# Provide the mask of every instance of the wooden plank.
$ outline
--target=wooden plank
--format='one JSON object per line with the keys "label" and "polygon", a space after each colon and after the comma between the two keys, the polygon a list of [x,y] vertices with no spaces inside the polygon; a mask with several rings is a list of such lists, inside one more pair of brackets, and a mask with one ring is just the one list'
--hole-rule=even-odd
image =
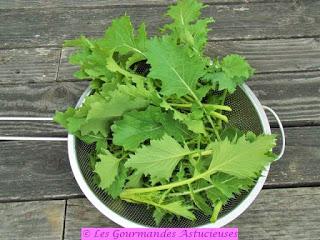
{"label": "wooden plank", "polygon": [[[206,53],[209,57],[221,56],[221,57],[231,53],[239,54],[245,56],[251,65],[256,69],[256,73],[262,73],[295,71],[320,70],[320,48],[319,39],[309,38],[305,39],[286,39],[238,41],[221,41],[209,42],[207,46]],[[61,56],[61,64],[60,64],[58,80],[61,81],[69,81],[74,79],[73,74],[78,68],[69,64],[68,62],[68,58],[75,49],[70,48],[63,48]]]}
{"label": "wooden plank", "polygon": [[62,198],[80,195],[80,191],[74,179],[69,165],[67,153],[67,142],[51,142],[39,141],[33,142],[5,141],[1,143],[0,166],[0,201],[30,200],[58,198]]}
{"label": "wooden plank", "polygon": [[0,84],[6,83],[9,84],[16,84],[23,83],[21,84],[36,82],[52,82],[56,80],[60,56],[60,49],[52,48],[35,48],[33,49],[22,49],[0,50]]}
{"label": "wooden plank", "polygon": [[79,82],[75,83],[69,82],[65,82],[61,83],[42,83],[18,85],[5,85],[1,86],[0,95],[0,101],[1,107],[0,116],[40,116],[45,117],[43,116],[51,117],[56,110],[66,109],[70,105],[75,104],[81,94],[86,88],[88,84],[87,82]]}
{"label": "wooden plank", "polygon": [[[68,39],[73,38],[82,34],[89,36],[101,36],[105,29],[112,19],[125,13],[131,16],[135,26],[142,21],[148,23],[148,28],[151,35],[158,33],[158,28],[168,21],[164,16],[167,7],[145,6],[120,6],[115,8],[108,7],[104,8],[99,7],[87,9],[60,8],[46,9],[7,9],[1,10],[0,19],[0,31],[7,33],[0,35],[0,45],[4,48],[9,48],[28,46],[60,45],[64,39]],[[320,30],[317,25],[320,21],[320,16],[318,10],[320,6],[320,2],[316,0],[308,1],[281,1],[276,4],[272,3],[253,3],[225,4],[211,5],[204,10],[204,16],[212,16],[216,18],[216,23],[209,35],[210,40],[237,39],[286,38],[310,36],[319,36]]]}
{"label": "wooden plank", "polygon": [[[279,240],[303,239],[307,240],[312,239],[318,239],[320,232],[320,228],[316,227],[320,220],[320,188],[296,188],[292,189],[283,189],[263,190],[253,204],[237,219],[227,226],[238,227],[240,234],[239,239],[262,240],[276,239]],[[89,201],[85,199],[73,199],[68,200],[67,207],[65,231],[65,240],[78,239],[80,235],[80,228],[84,226],[100,227],[113,227],[116,225],[105,217],[97,210],[93,207]]]}
{"label": "wooden plank", "polygon": [[[68,162],[67,149],[67,144],[64,142],[22,142],[15,141],[11,142],[1,142],[0,147],[0,201],[27,200],[57,198],[80,196],[82,195],[74,179]],[[275,188],[289,186],[301,186],[320,185],[320,167],[319,163],[320,159],[320,143],[319,139],[320,131],[320,127],[305,127],[301,128],[286,128],[287,143],[285,155],[282,159],[272,165],[266,184],[266,188]]]}
{"label": "wooden plank", "polygon": [[[79,82],[75,83],[67,82],[61,83],[42,83],[18,85],[2,85],[0,89],[0,103],[1,105],[0,116],[49,117],[53,117],[55,110],[64,110],[69,106],[74,106],[81,94],[86,88],[88,84],[87,82]],[[55,123],[49,121],[47,122],[18,122],[20,123],[6,121],[4,122],[0,122],[0,135],[11,136],[57,136],[66,135],[66,131]]]}
{"label": "wooden plank", "polygon": [[[285,126],[289,126],[316,125],[320,123],[320,100],[319,96],[320,88],[320,81],[319,72],[302,72],[298,73],[287,73],[261,74],[255,75],[253,79],[247,82],[262,104],[273,108],[277,113]],[[274,118],[270,118],[272,125],[275,125]]]}
{"label": "wooden plank", "polygon": [[[82,92],[86,89],[88,83],[83,82],[72,83],[68,82],[62,83],[43,83],[19,85],[3,85],[0,90],[0,103],[1,105],[0,116],[13,116],[20,117],[18,116],[39,117],[53,117],[55,110],[63,110],[70,106],[74,106]],[[19,123],[11,121],[0,122],[0,135],[5,136],[66,136],[66,131],[56,123],[49,121],[19,121]]]}
{"label": "wooden plank", "polygon": [[1,226],[0,231],[1,239],[20,240],[55,240],[62,239],[63,225],[64,221],[65,205],[66,204],[64,200],[58,201],[23,202],[15,203],[0,203],[0,224]]}
{"label": "wooden plank", "polygon": [[320,233],[320,228],[316,227],[320,221],[320,187],[315,188],[278,189],[274,190],[263,190],[250,208],[242,215],[230,224],[227,226],[238,226],[240,234],[239,239],[266,240],[274,239],[281,240],[286,240],[297,239],[304,240],[317,239]]}
{"label": "wooden plank", "polygon": [[80,231],[81,227],[119,227],[119,226],[107,218],[95,209],[93,205],[85,198],[81,198],[79,199],[71,199],[67,201],[67,207],[66,212],[65,225],[64,240],[72,240],[80,238]]}
{"label": "wooden plank", "polygon": [[[142,6],[146,5],[150,6],[161,5],[166,5],[171,4],[177,2],[174,0],[133,0],[135,1],[129,0],[124,0],[120,1],[116,0],[95,0],[91,1],[81,0],[71,0],[67,1],[61,0],[55,0],[51,1],[43,0],[11,0],[13,1],[0,0],[0,9],[35,8],[42,8],[65,7],[70,7],[74,8],[85,7],[101,7],[124,6]],[[207,4],[236,3],[248,3],[248,0],[203,0],[202,2]],[[275,0],[250,0],[250,2],[272,2]]]}
{"label": "wooden plank", "polygon": [[[319,164],[320,158],[320,127],[291,127],[289,128],[285,128],[286,140],[286,148],[284,156],[278,161],[272,164],[265,187],[272,188],[276,187],[293,186],[318,185],[320,184],[320,178],[319,174],[320,168]],[[278,129],[272,129],[273,132],[277,133],[280,140],[280,137]]]}
{"label": "wooden plank", "polygon": [[207,46],[206,52],[208,56],[225,56],[226,54],[235,53],[245,56],[251,65],[256,69],[256,73],[268,73],[272,72],[295,71],[320,70],[320,46],[318,38],[301,38],[299,39],[280,39],[256,40],[247,41],[249,40],[237,41],[220,41],[210,42]]}

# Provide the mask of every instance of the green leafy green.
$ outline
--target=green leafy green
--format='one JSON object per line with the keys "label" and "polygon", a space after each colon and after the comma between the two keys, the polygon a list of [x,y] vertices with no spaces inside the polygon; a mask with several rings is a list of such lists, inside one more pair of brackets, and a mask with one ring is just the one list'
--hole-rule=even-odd
{"label": "green leafy green", "polygon": [[211,163],[208,169],[213,169],[216,171],[223,172],[235,176],[239,178],[245,178],[256,177],[260,172],[263,167],[270,163],[274,160],[274,156],[267,154],[275,145],[275,135],[265,135],[267,136],[259,135],[255,141],[251,142],[246,140],[245,135],[239,138],[236,143],[232,143],[227,139],[217,142],[212,145],[213,150],[213,158]]}
{"label": "green leafy green", "polygon": [[182,1],[178,1],[177,5],[171,6],[166,14],[174,21],[172,23],[165,25],[164,30],[170,30],[172,36],[177,42],[181,42],[189,46],[198,53],[202,52],[203,49],[207,41],[208,25],[215,21],[211,18],[198,19],[201,13],[201,10],[205,7],[202,3],[192,0],[186,0]]}
{"label": "green leafy green", "polygon": [[102,153],[97,156],[101,160],[96,163],[94,172],[98,174],[100,178],[100,181],[99,186],[103,189],[109,188],[110,186],[114,181],[118,173],[118,168],[120,160],[114,157],[109,151],[105,150],[103,154]]}
{"label": "green leafy green", "polygon": [[182,124],[177,121],[173,119],[170,113],[162,112],[159,107],[149,106],[146,110],[142,111],[132,111],[124,114],[122,119],[115,122],[111,128],[113,132],[113,142],[117,145],[122,146],[126,149],[130,150],[134,150],[143,142],[148,139],[154,140],[155,139],[159,139],[166,133],[169,135],[174,137],[181,142],[185,139],[183,138],[189,134],[190,134],[186,128]]}
{"label": "green leafy green", "polygon": [[232,54],[223,57],[215,56],[207,57],[204,52],[208,37],[209,25],[214,20],[210,18],[201,18],[201,12],[206,6],[196,0],[179,0],[176,5],[170,6],[166,15],[172,20],[161,28],[161,34],[150,38],[143,22],[136,29],[127,15],[114,19],[101,38],[94,39],[83,36],[65,42],[64,46],[77,49],[69,58],[70,63],[78,66],[78,71],[73,75],[80,80],[89,80],[90,93],[78,108],[69,107],[63,112],[56,111],[54,120],[84,143],[89,145],[92,150],[88,155],[88,163],[92,172],[95,184],[113,198],[137,204],[143,204],[152,208],[154,221],[159,226],[163,220],[169,221],[181,217],[194,221],[200,212],[208,216],[212,222],[218,220],[221,209],[233,198],[237,198],[244,191],[250,191],[266,166],[277,158],[272,152],[276,139],[274,135],[259,134],[234,128],[228,118],[235,111],[238,115],[241,109],[233,109],[225,103],[228,96],[236,91],[242,91],[238,87],[251,77],[254,71],[244,57]]}
{"label": "green leafy green", "polygon": [[173,170],[181,159],[186,155],[190,153],[190,151],[187,147],[183,147],[173,138],[165,134],[161,140],[152,140],[149,147],[148,145],[138,149],[134,155],[131,155],[125,164],[126,167],[130,167],[138,170],[137,171],[146,175],[150,174],[153,182],[157,182],[163,179],[168,180],[172,174]]}
{"label": "green leafy green", "polygon": [[188,94],[194,95],[198,80],[204,73],[205,66],[200,57],[195,55],[190,57],[189,52],[183,47],[174,45],[170,39],[166,37],[161,38],[155,38],[149,41],[146,54],[148,61],[151,65],[150,73],[147,75],[151,78],[162,80],[162,89],[161,91],[164,95],[169,96],[175,94],[179,97]]}
{"label": "green leafy green", "polygon": [[223,58],[220,63],[217,59],[213,65],[208,68],[208,71],[204,77],[204,79],[210,80],[213,84],[218,84],[218,90],[226,90],[232,94],[236,89],[236,87],[244,82],[253,75],[254,71],[250,66],[245,60],[244,58],[240,56],[235,54],[231,54]]}
{"label": "green leafy green", "polygon": [[146,37],[145,29],[142,24],[142,26],[140,29],[139,34],[137,38],[135,38],[134,33],[134,29],[131,23],[129,16],[123,16],[119,18],[112,21],[112,25],[106,30],[105,36],[104,43],[107,49],[113,49],[121,54],[125,54],[131,51],[140,53],[142,52],[139,50],[140,46],[143,51],[144,46],[143,42]]}

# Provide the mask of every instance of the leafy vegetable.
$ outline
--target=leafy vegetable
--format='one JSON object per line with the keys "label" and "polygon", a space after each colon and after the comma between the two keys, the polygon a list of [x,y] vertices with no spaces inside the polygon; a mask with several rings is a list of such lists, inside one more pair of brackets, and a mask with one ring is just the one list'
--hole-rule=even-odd
{"label": "leafy vegetable", "polygon": [[168,37],[164,37],[160,39],[154,38],[148,42],[148,49],[146,53],[147,59],[151,66],[150,72],[148,76],[155,79],[160,79],[162,83],[161,93],[166,96],[169,96],[174,94],[180,97],[187,94],[190,94],[194,97],[196,97],[195,92],[198,80],[204,73],[204,64],[199,56],[195,55],[191,57],[189,55],[189,51],[185,47],[174,45]]}
{"label": "leafy vegetable", "polygon": [[163,179],[168,180],[171,176],[173,171],[177,164],[184,156],[188,155],[191,151],[186,147],[183,148],[176,140],[166,135],[160,140],[152,140],[149,146],[145,146],[137,150],[135,154],[130,156],[125,165],[127,167],[137,169],[138,173],[142,173],[146,175],[150,174],[151,178],[153,182],[157,182]]}
{"label": "leafy vegetable", "polygon": [[243,131],[232,127],[226,113],[233,110],[225,104],[226,97],[236,91],[239,86],[252,76],[254,71],[243,57],[233,54],[220,58],[216,55],[212,60],[203,53],[207,42],[208,26],[214,20],[210,18],[200,18],[201,10],[206,6],[195,0],[181,0],[168,9],[167,16],[173,20],[162,28],[162,35],[148,38],[144,22],[135,30],[128,15],[114,20],[102,38],[90,39],[83,36],[77,39],[66,41],[65,46],[79,48],[70,58],[70,63],[80,66],[74,77],[90,81],[91,92],[79,109],[69,108],[64,112],[57,112],[54,120],[78,138],[88,144],[94,144],[95,148],[88,157],[96,184],[114,198],[138,204],[145,204],[154,209],[153,219],[158,226],[164,219],[171,219],[176,216],[194,221],[198,211],[211,217],[211,222],[215,221],[224,205],[243,191],[249,191],[266,166],[276,159],[271,149],[275,146],[275,136]]}

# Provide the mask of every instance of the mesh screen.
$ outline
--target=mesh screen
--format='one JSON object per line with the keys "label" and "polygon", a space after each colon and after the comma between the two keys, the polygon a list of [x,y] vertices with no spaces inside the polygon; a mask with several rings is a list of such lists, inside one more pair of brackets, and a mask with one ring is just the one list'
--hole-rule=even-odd
{"label": "mesh screen", "polygon": [[[89,154],[93,148],[93,146],[87,145],[77,139],[76,146],[76,152],[81,171],[87,183],[95,194],[107,207],[125,218],[138,224],[152,227],[156,227],[152,215],[152,210],[144,205],[134,204],[119,200],[114,200],[96,185],[93,180],[93,174],[89,165]],[[229,117],[229,125],[247,131],[252,131],[256,133],[264,133],[261,125],[259,116],[250,100],[240,87],[235,92],[226,99],[226,105],[229,105],[234,111],[225,114]],[[182,218],[176,218],[172,221],[162,221],[160,227],[197,227],[209,223],[209,217],[199,212],[196,212],[197,221],[192,221]],[[230,200],[223,208],[219,215],[219,219],[230,212],[245,199],[248,193],[244,192],[243,193]]]}

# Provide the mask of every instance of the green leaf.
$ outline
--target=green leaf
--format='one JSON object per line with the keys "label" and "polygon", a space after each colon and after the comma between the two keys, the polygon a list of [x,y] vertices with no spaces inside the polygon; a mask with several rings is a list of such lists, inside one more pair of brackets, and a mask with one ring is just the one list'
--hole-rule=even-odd
{"label": "green leaf", "polygon": [[188,129],[197,134],[207,134],[206,132],[204,123],[202,119],[203,117],[203,113],[202,109],[197,106],[198,105],[193,105],[190,112],[185,119],[182,120],[183,123],[187,125]]}
{"label": "green leaf", "polygon": [[183,142],[187,139],[194,137],[194,134],[188,130],[187,126],[185,125],[183,121],[176,120],[174,117],[174,113],[170,112],[162,115],[162,118],[160,119],[161,123],[164,128],[165,132],[170,136],[175,138],[177,141],[182,143]]}
{"label": "green leaf", "polygon": [[214,83],[217,83],[218,85],[218,90],[222,90],[227,89],[228,91],[228,92],[232,93],[235,91],[238,84],[233,78],[229,77],[223,72],[212,72],[214,73],[209,73],[204,76],[204,78],[210,80]]}
{"label": "green leaf", "polygon": [[223,172],[235,176],[239,178],[253,178],[257,177],[261,170],[268,164],[275,160],[274,156],[270,156],[268,153],[275,145],[275,135],[259,135],[254,142],[250,142],[246,140],[245,135],[239,138],[236,143],[231,143],[227,138],[219,142],[215,142],[212,147],[213,150],[214,148],[212,161],[209,167],[210,170],[214,170],[218,172]]}
{"label": "green leaf", "polygon": [[203,8],[203,4],[197,1],[193,0],[181,0],[175,5],[170,6],[167,15],[171,17],[176,23],[177,24],[182,25],[182,26],[190,23],[194,21],[199,17],[201,13],[201,9]]}
{"label": "green leaf", "polygon": [[169,9],[166,15],[172,18],[173,22],[164,26],[164,30],[168,29],[171,31],[171,35],[173,35],[177,42],[181,42],[186,44],[190,46],[194,50],[198,53],[202,51],[207,41],[208,25],[214,21],[212,18],[198,19],[201,13],[201,11],[205,6],[200,2],[193,0],[184,0],[182,1],[178,1],[177,5],[172,5]]}
{"label": "green leaf", "polygon": [[[93,103],[92,102],[91,109],[88,111],[87,120],[93,119],[98,120],[103,120],[107,122],[112,119],[122,116],[125,112],[136,109],[140,109],[148,106],[148,100],[141,97],[132,97],[124,93],[121,89],[118,89],[111,93],[110,94],[110,100],[101,98],[100,100]],[[125,86],[122,88],[126,88]]]}
{"label": "green leaf", "polygon": [[184,125],[174,119],[171,113],[162,112],[159,107],[149,106],[146,110],[142,111],[132,111],[124,114],[122,119],[114,123],[111,128],[113,132],[113,140],[114,144],[122,146],[127,150],[134,150],[143,142],[148,139],[154,140],[155,139],[160,139],[166,132],[169,136],[173,136],[177,141],[183,142],[186,137],[190,137],[191,134]]}
{"label": "green leaf", "polygon": [[182,147],[177,141],[168,135],[164,135],[164,137],[160,140],[152,140],[149,146],[144,146],[138,149],[134,155],[130,155],[130,157],[125,164],[126,167],[130,167],[137,170],[140,173],[151,176],[153,182],[157,182],[163,179],[169,179],[172,175],[174,169],[178,163],[185,155],[190,154],[190,150],[186,147]]}
{"label": "green leaf", "polygon": [[148,139],[158,139],[162,137],[165,132],[163,126],[160,121],[162,113],[160,109],[155,107],[150,107],[143,111],[135,111],[129,112],[125,114],[122,120],[116,122],[111,128],[113,132],[113,140],[114,144],[122,146],[128,150],[134,150],[144,141]]}
{"label": "green leaf", "polygon": [[99,188],[105,189],[109,188],[114,181],[116,177],[118,174],[118,168],[120,160],[114,157],[109,151],[106,150],[102,152],[104,153],[99,154],[98,157],[101,161],[97,162],[96,163],[94,172],[98,174],[100,178]]}
{"label": "green leaf", "polygon": [[195,204],[204,214],[208,215],[212,213],[212,211],[211,207],[207,204],[205,199],[199,194],[195,193],[194,192],[191,185],[189,185],[189,189],[191,194],[191,197]]}
{"label": "green leaf", "polygon": [[[107,48],[111,50],[114,49],[121,54],[125,54],[131,51],[133,51],[141,53],[141,51],[137,48],[139,48],[136,43],[134,35],[134,30],[129,16],[123,16],[119,18],[112,21],[112,25],[106,30],[105,36],[104,43]],[[139,45],[143,45],[141,43],[142,38],[143,30],[140,30],[139,39]]]}
{"label": "green leaf", "polygon": [[236,79],[237,83],[242,83],[244,79],[245,80],[247,79],[253,74],[253,70],[245,59],[241,56],[235,54],[231,54],[223,58],[221,62],[221,67],[222,69],[228,77]]}
{"label": "green leaf", "polygon": [[62,112],[56,111],[54,118],[53,119],[53,120],[58,123],[63,127],[67,129],[68,127],[68,119],[73,116],[74,116],[75,112],[75,109],[70,107],[64,112]]}
{"label": "green leaf", "polygon": [[65,40],[63,46],[66,47],[72,47],[85,48],[89,48],[87,49],[93,48],[93,43],[88,39],[84,36],[79,36],[81,37],[70,40]]}
{"label": "green leaf", "polygon": [[204,64],[201,60],[200,57],[195,55],[191,56],[186,48],[176,45],[168,38],[162,37],[164,38],[154,38],[148,42],[146,55],[149,63],[151,64],[151,69],[148,77],[156,79],[160,79],[162,83],[162,87],[161,91],[165,96],[169,96],[175,94],[180,97],[189,93],[193,96],[196,97],[194,92],[199,78],[204,74]]}
{"label": "green leaf", "polygon": [[131,66],[135,63],[139,62],[146,59],[145,58],[145,57],[140,54],[136,53],[133,54],[133,55],[129,57],[126,63],[126,69],[129,70]]}
{"label": "green leaf", "polygon": [[160,225],[161,222],[166,213],[166,212],[161,209],[162,208],[155,207],[153,214],[153,217],[155,222],[157,226]]}
{"label": "green leaf", "polygon": [[222,90],[226,89],[229,93],[233,93],[236,89],[236,87],[244,82],[253,75],[254,71],[248,63],[244,58],[240,56],[235,54],[230,54],[232,55],[228,55],[222,59],[221,63],[217,60],[209,67],[208,72],[204,75],[203,79],[209,80],[213,83],[218,85],[218,90]]}
{"label": "green leaf", "polygon": [[183,121],[187,119],[189,117],[186,114],[182,113],[179,111],[173,108],[170,104],[163,100],[160,104],[161,107],[168,111],[169,110],[173,112],[173,119]]}
{"label": "green leaf", "polygon": [[79,65],[81,69],[74,74],[75,77],[81,79],[95,79],[99,78],[99,79],[104,81],[108,81],[112,76],[110,72],[106,67],[106,60],[110,53],[110,52],[105,46],[101,45],[101,39],[95,40],[91,40],[81,36],[80,38],[73,40],[69,40],[65,42],[65,46],[71,46],[81,48],[69,57],[69,62],[74,65]]}
{"label": "green leaf", "polygon": [[194,220],[196,219],[195,215],[190,211],[191,207],[191,206],[184,205],[182,201],[178,201],[174,202],[166,204],[162,204],[157,207],[161,208],[166,211],[174,214],[178,216],[181,216],[188,219],[193,221]]}
{"label": "green leaf", "polygon": [[144,81],[145,79],[144,77],[134,73],[128,71],[120,66],[114,59],[112,55],[110,55],[107,59],[107,66],[108,70],[114,73],[119,73],[123,75],[127,80],[132,80],[132,82],[136,83],[136,84],[139,89],[143,88]]}
{"label": "green leaf", "polygon": [[211,30],[207,27],[210,23],[214,23],[214,19],[212,18],[204,18],[206,19],[201,19],[196,22],[196,23],[191,25],[190,27],[190,31],[193,36],[194,40],[194,48],[201,52],[202,52],[204,48],[207,43],[208,37],[208,32]]}
{"label": "green leaf", "polygon": [[220,200],[224,203],[228,200],[232,198],[234,198],[235,194],[239,194],[242,190],[247,190],[254,184],[254,180],[250,178],[239,178],[223,173],[217,173],[219,174],[214,174],[212,177],[212,181],[215,188],[219,190],[224,196],[220,196]]}
{"label": "green leaf", "polygon": [[[83,104],[79,109],[68,108],[65,113],[57,112],[54,118],[55,121],[59,123],[64,127],[67,128],[70,133],[74,134],[83,140],[85,137],[85,141],[92,143],[86,136],[94,134],[94,135],[98,135],[107,136],[107,123],[103,121],[99,120],[95,121],[87,120],[86,116],[90,108],[92,103],[102,98],[97,94],[87,96]],[[92,140],[92,135],[89,139]]]}
{"label": "green leaf", "polygon": [[202,100],[208,93],[212,88],[213,87],[209,85],[209,86],[207,85],[205,86],[203,86],[195,90],[195,93],[199,100]]}
{"label": "green leaf", "polygon": [[124,165],[120,163],[119,166],[119,170],[118,174],[115,178],[115,179],[112,183],[106,190],[114,199],[118,197],[122,191],[124,187],[126,181],[127,175],[127,170],[124,166]]}
{"label": "green leaf", "polygon": [[216,222],[216,221],[218,218],[218,216],[222,208],[222,203],[223,202],[219,201],[215,204],[213,213],[210,219],[211,224],[212,223]]}
{"label": "green leaf", "polygon": [[142,179],[143,175],[144,174],[138,173],[136,171],[128,177],[128,182],[126,184],[126,188],[135,188],[142,187],[143,183]]}
{"label": "green leaf", "polygon": [[146,27],[146,26],[143,22],[139,27],[137,32],[137,36],[135,37],[135,41],[138,48],[139,49],[142,51],[145,51],[146,49],[147,34]]}
{"label": "green leaf", "polygon": [[191,119],[187,119],[183,121],[187,126],[189,130],[193,131],[195,133],[201,133],[205,134],[206,133],[204,124],[202,120],[195,120]]}

